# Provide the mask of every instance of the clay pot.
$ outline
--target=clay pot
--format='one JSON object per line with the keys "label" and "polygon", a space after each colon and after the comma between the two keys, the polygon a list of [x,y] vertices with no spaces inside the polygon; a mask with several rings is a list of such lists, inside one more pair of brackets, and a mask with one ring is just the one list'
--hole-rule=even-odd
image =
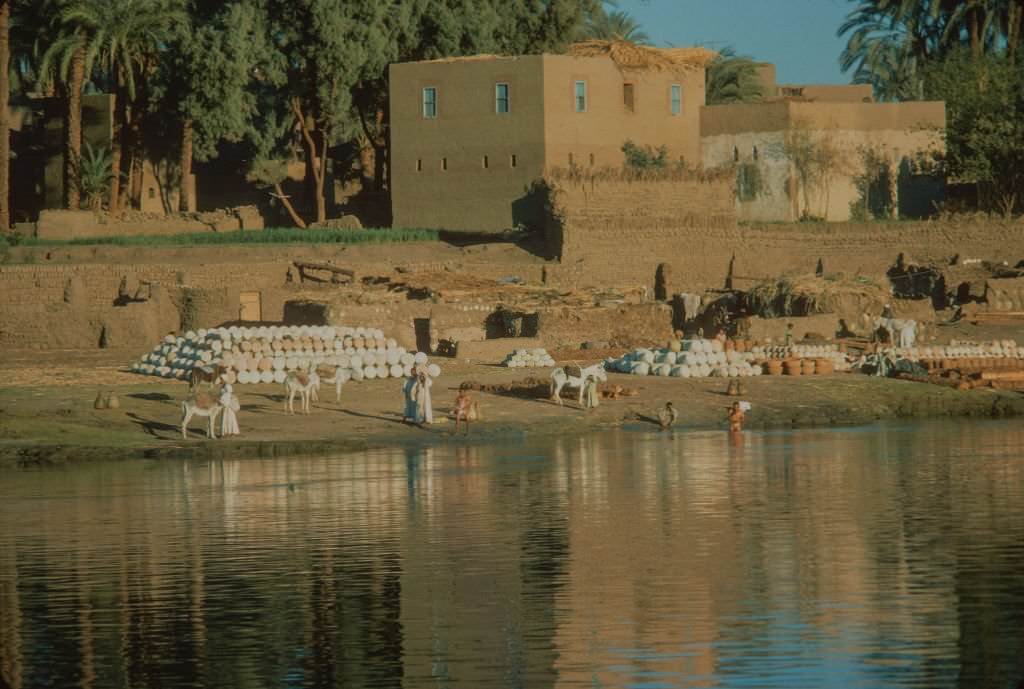
{"label": "clay pot", "polygon": [[816,371],[815,360],[806,359],[801,363],[802,375],[814,375]]}
{"label": "clay pot", "polygon": [[739,382],[737,379],[731,379],[728,384],[726,394],[730,396],[737,396],[741,394]]}
{"label": "clay pot", "polygon": [[99,392],[96,397],[93,405],[95,409],[100,410],[108,408],[106,407],[107,400],[104,395],[103,392]]}
{"label": "clay pot", "polygon": [[109,409],[116,409],[120,408],[119,397],[114,393],[109,393],[106,402],[106,407]]}

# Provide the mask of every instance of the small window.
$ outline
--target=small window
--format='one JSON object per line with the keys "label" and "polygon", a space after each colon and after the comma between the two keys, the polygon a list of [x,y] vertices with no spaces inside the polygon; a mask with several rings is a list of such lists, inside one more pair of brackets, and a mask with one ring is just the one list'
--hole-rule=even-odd
{"label": "small window", "polygon": [[752,152],[753,160],[757,161],[759,156],[757,147],[753,146]]}
{"label": "small window", "polygon": [[575,111],[581,113],[587,111],[587,85],[585,81],[576,81],[574,86],[575,104]]}
{"label": "small window", "polygon": [[149,186],[148,191],[148,195],[149,199],[155,199],[156,197],[156,192],[154,188]]}
{"label": "small window", "polygon": [[511,154],[510,157],[510,167],[515,168],[517,165],[517,158],[516,154]]}
{"label": "small window", "polygon": [[568,153],[568,163],[570,167],[574,165],[574,157],[572,153]]}
{"label": "small window", "polygon": [[739,154],[738,147],[734,147],[733,156],[734,162],[738,162],[739,160]]}
{"label": "small window", "polygon": [[441,160],[441,168],[446,171],[448,168],[448,164],[447,159],[448,158],[444,157]]}
{"label": "small window", "polygon": [[670,88],[670,111],[672,115],[677,115],[681,114],[682,108],[682,89],[680,84],[672,84]]}
{"label": "small window", "polygon": [[634,84],[630,83],[623,83],[623,101],[625,108],[628,112],[635,112],[634,94],[635,92]]}
{"label": "small window", "polygon": [[506,114],[510,112],[509,89],[509,85],[506,83],[498,83],[495,87],[495,105],[496,113],[501,114]]}
{"label": "small window", "polygon": [[593,153],[589,153],[589,164],[590,166],[594,166],[595,162],[595,157]]}
{"label": "small window", "polygon": [[425,87],[423,90],[423,117],[426,119],[432,119],[437,117],[437,91],[435,87]]}
{"label": "small window", "polygon": [[482,159],[482,166],[484,169],[488,169],[489,165],[489,160],[487,155],[484,155]]}
{"label": "small window", "polygon": [[417,159],[416,166],[416,171],[421,173],[422,169],[422,159]]}

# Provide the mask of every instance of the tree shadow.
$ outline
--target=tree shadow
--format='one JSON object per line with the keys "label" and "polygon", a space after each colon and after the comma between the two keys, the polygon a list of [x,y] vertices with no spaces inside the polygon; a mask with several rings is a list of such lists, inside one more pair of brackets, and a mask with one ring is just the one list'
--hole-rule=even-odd
{"label": "tree shadow", "polygon": [[151,401],[165,402],[172,401],[173,397],[165,393],[133,393],[126,396],[130,398]]}

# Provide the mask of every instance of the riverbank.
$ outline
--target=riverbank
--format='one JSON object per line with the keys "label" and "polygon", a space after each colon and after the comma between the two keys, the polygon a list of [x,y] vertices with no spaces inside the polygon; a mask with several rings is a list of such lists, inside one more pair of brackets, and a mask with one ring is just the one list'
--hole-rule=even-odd
{"label": "riverbank", "polygon": [[[445,443],[483,443],[516,441],[526,436],[584,433],[592,429],[626,426],[656,430],[656,412],[669,400],[681,412],[677,430],[724,428],[725,407],[736,399],[725,394],[726,380],[638,377],[610,374],[608,383],[636,389],[637,395],[603,402],[595,411],[584,412],[567,396],[562,407],[542,397],[526,396],[523,392],[473,393],[482,405],[483,421],[474,424],[469,435],[453,435],[453,422],[446,418],[461,381],[508,387],[529,377],[545,379],[546,370],[505,369],[498,366],[449,363],[434,388],[435,425],[423,429],[402,423],[400,380],[380,380],[348,384],[337,403],[334,389],[325,385],[310,415],[288,416],[284,411],[282,388],[275,385],[235,386],[242,405],[239,421],[243,434],[239,440],[206,440],[204,419],[194,419],[188,440],[180,432],[180,404],[186,393],[185,383],[136,376],[99,361],[62,369],[6,369],[6,387],[0,389],[0,466],[8,468],[133,458],[208,458],[334,454],[383,447],[415,448]],[[812,427],[867,424],[881,419],[967,416],[987,418],[1024,415],[1024,396],[1014,392],[985,390],[961,391],[931,385],[852,374],[838,374],[822,377],[762,377],[745,380],[744,399],[751,403],[747,429]],[[96,411],[92,403],[100,390],[116,393],[120,407]]]}

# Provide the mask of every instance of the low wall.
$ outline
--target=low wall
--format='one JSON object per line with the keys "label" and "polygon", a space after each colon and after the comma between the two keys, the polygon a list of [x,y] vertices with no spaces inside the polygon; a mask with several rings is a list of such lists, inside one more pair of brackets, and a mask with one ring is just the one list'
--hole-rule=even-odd
{"label": "low wall", "polygon": [[[1024,256],[1024,223],[998,220],[930,221],[880,223],[767,223],[738,225],[730,220],[733,209],[732,192],[727,184],[708,183],[702,186],[674,187],[669,182],[599,183],[586,186],[563,186],[556,190],[551,201],[563,244],[560,263],[546,267],[548,283],[564,287],[598,287],[641,285],[653,290],[657,266],[663,262],[668,268],[669,293],[725,287],[731,271],[733,287],[745,288],[761,280],[789,273],[814,273],[820,259],[825,273],[859,273],[882,278],[901,252],[917,262],[933,261],[945,264],[954,256],[1018,263]],[[690,212],[692,202],[702,213]],[[693,199],[701,194],[700,205]]]}

